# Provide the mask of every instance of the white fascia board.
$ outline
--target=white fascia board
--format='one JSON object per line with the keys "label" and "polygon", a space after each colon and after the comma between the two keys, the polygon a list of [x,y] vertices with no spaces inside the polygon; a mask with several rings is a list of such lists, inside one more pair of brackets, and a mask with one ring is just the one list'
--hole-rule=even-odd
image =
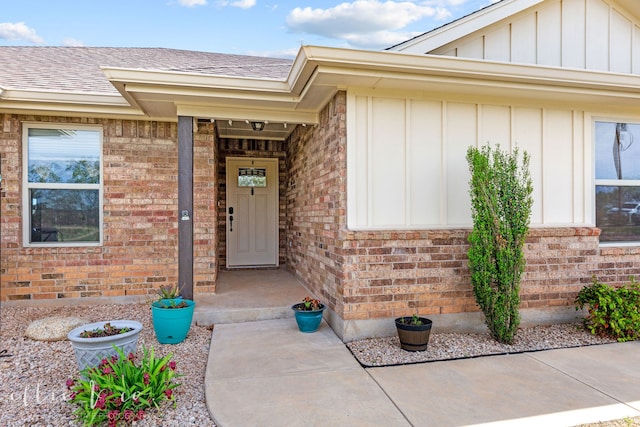
{"label": "white fascia board", "polygon": [[239,100],[248,100],[274,102],[295,103],[299,102],[299,98],[286,93],[254,92],[244,89],[240,89],[233,91],[226,89],[216,89],[187,87],[148,85],[134,83],[127,84],[125,89],[127,93],[134,94],[138,97],[142,94],[157,94],[166,95],[170,97],[189,97],[205,99],[210,98],[229,98]]}
{"label": "white fascia board", "polygon": [[308,84],[316,70],[316,65],[313,61],[312,56],[312,51],[316,48],[312,46],[302,46],[299,51],[291,67],[287,80],[288,85],[292,94],[301,95],[308,89]]}
{"label": "white fascia board", "polygon": [[355,71],[361,75],[387,77],[391,76],[411,78],[412,75],[451,77],[475,80],[493,80],[499,82],[511,82],[552,86],[597,89],[615,91],[631,91],[636,92],[640,90],[640,76],[636,75],[576,69],[569,69],[536,65],[529,65],[435,55],[419,55],[396,52],[386,52],[351,50],[315,47],[307,47],[307,54],[310,62],[316,63],[318,67],[318,74],[334,73],[338,78],[340,74],[348,75]]}
{"label": "white fascia board", "polygon": [[543,2],[545,0],[504,0],[494,4],[436,29],[402,43],[394,46],[388,49],[390,51],[400,51],[408,53],[412,53],[425,54],[472,33],[518,13],[528,8]]}
{"label": "white fascia board", "polygon": [[[48,115],[78,117],[96,117],[126,119],[147,119],[140,110],[129,107],[125,108],[101,105],[75,104],[69,103],[64,104],[60,103],[31,102],[25,101],[8,101],[0,100],[0,112],[20,114]],[[168,121],[176,121],[175,117],[164,119]]]}
{"label": "white fascia board", "polygon": [[68,92],[41,90],[4,89],[0,95],[0,110],[8,112],[48,115],[63,115],[87,117],[92,116],[128,118],[144,118],[144,114],[137,108],[133,107],[121,96],[116,94],[112,95],[102,93],[80,92]]}
{"label": "white fascia board", "polygon": [[0,101],[20,101],[50,103],[99,105],[112,106],[131,107],[121,96],[116,94],[110,95],[102,93],[88,92],[70,92],[40,90],[4,89],[1,94]]}
{"label": "white fascia board", "polygon": [[204,89],[243,90],[261,92],[288,93],[289,89],[287,82],[282,80],[213,75],[206,75],[198,73],[193,73],[169,71],[132,69],[109,67],[101,67],[102,71],[112,83],[121,83],[127,87],[132,84],[151,85],[161,87],[171,86]]}

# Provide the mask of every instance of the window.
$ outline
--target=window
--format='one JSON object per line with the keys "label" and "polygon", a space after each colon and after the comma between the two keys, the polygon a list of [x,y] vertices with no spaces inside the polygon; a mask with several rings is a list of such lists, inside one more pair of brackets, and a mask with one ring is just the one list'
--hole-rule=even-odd
{"label": "window", "polygon": [[266,168],[249,168],[240,167],[238,170],[238,187],[266,187],[267,185]]}
{"label": "window", "polygon": [[602,231],[600,238],[600,242],[633,242],[640,243],[640,124],[605,122],[597,121],[595,125],[595,180],[596,224]]}
{"label": "window", "polygon": [[102,131],[98,128],[30,124],[24,126],[24,189],[23,204],[26,208],[24,215],[24,241],[26,246],[49,245],[64,246],[101,244],[102,192],[101,154],[102,150]]}

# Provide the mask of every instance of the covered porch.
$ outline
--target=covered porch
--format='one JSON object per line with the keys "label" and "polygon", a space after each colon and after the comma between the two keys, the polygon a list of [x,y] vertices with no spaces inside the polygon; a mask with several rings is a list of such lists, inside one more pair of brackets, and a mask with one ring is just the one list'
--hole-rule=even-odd
{"label": "covered porch", "polygon": [[293,317],[292,305],[300,301],[306,296],[312,294],[282,265],[280,268],[265,269],[221,270],[218,274],[218,280],[216,286],[216,293],[196,293],[194,298],[197,303],[194,314],[194,321],[200,325],[209,325],[278,319]]}

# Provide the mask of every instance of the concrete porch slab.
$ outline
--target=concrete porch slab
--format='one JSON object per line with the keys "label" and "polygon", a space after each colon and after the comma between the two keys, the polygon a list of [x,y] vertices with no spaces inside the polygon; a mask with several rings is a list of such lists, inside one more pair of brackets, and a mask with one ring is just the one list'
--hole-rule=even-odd
{"label": "concrete porch slab", "polygon": [[194,321],[200,325],[207,325],[258,321],[293,317],[291,306],[310,294],[292,273],[281,267],[276,269],[219,271],[215,294],[196,294],[194,298],[196,305],[194,312]]}

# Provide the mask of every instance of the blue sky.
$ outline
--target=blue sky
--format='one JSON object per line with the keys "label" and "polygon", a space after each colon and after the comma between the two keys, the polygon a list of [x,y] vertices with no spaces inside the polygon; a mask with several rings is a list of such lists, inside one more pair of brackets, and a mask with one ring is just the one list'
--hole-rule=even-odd
{"label": "blue sky", "polygon": [[215,52],[285,57],[293,57],[301,44],[366,49],[382,49],[432,29],[496,2],[496,0],[460,0],[384,1],[376,0],[334,1],[302,0],[294,1],[272,0],[4,0],[0,11],[0,45],[147,47],[161,47]]}

